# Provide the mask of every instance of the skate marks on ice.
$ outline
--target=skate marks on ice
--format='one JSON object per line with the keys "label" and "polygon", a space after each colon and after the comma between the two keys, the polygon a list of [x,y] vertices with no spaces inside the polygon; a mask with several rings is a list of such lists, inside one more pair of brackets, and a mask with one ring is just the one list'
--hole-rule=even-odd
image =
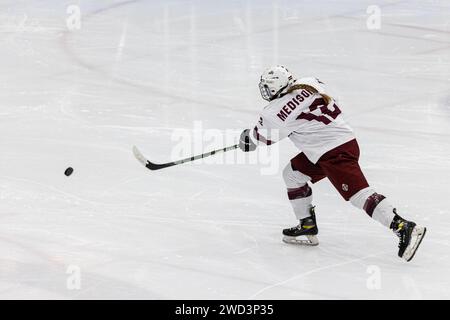
{"label": "skate marks on ice", "polygon": [[[86,192],[78,193],[73,187],[60,189],[67,194],[58,193],[50,188],[58,187],[51,183],[51,179],[45,179],[45,186],[39,179],[41,175],[20,181],[4,179],[17,190],[30,188],[29,193],[36,192],[35,199],[42,200],[42,207],[30,200],[27,204],[32,207],[25,209],[17,202],[7,199],[13,205],[8,208],[17,215],[17,220],[9,220],[12,216],[2,215],[4,230],[11,229],[4,237],[11,239],[20,239],[22,234],[36,234],[31,238],[27,238],[26,245],[46,252],[51,260],[54,255],[59,261],[71,261],[60,259],[59,253],[54,251],[51,245],[45,248],[51,241],[60,242],[62,246],[57,250],[67,251],[69,255],[75,255],[91,266],[86,269],[87,274],[94,279],[97,272],[100,274],[98,282],[92,281],[86,289],[86,295],[79,293],[79,297],[95,297],[96,291],[100,296],[111,297],[104,288],[123,290],[132,297],[139,296],[153,298],[184,298],[190,295],[197,297],[214,297],[218,298],[229,297],[239,298],[253,296],[259,298],[273,295],[279,298],[290,297],[316,297],[331,298],[354,297],[358,298],[372,296],[366,289],[356,290],[365,284],[365,267],[372,258],[366,254],[371,253],[377,258],[374,262],[381,265],[387,277],[402,277],[406,270],[410,270],[408,276],[419,284],[424,296],[429,297],[430,287],[440,288],[431,273],[444,275],[441,280],[442,296],[445,292],[446,282],[444,268],[435,266],[447,264],[449,257],[438,253],[440,248],[448,249],[445,230],[447,215],[436,216],[443,225],[432,229],[419,250],[420,260],[414,260],[414,265],[406,267],[395,256],[395,240],[390,235],[370,226],[370,222],[361,220],[348,222],[348,232],[341,230],[342,221],[336,221],[332,214],[348,214],[348,212],[332,212],[335,204],[345,205],[341,202],[331,203],[328,200],[335,195],[325,195],[321,192],[317,193],[324,209],[323,223],[325,240],[317,250],[306,253],[302,250],[286,249],[281,241],[280,230],[284,222],[292,218],[288,207],[282,205],[284,193],[280,190],[266,186],[261,182],[247,185],[255,190],[254,194],[249,194],[250,198],[245,200],[245,208],[239,210],[242,200],[241,195],[229,187],[246,173],[242,168],[234,169],[217,167],[211,170],[203,167],[191,166],[162,175],[157,174],[145,175],[142,169],[130,155],[129,159],[123,156],[122,151],[129,153],[129,149],[111,148],[107,155],[118,153],[120,160],[106,164],[107,169],[111,171],[121,168],[124,170],[111,178],[102,176],[97,186],[92,186],[92,196]],[[83,85],[69,92],[62,100],[68,100],[69,104],[61,103],[61,113],[67,116],[73,116],[73,120],[79,120],[80,127],[98,129],[98,133],[112,141],[123,135],[124,140],[118,140],[120,146],[126,146],[125,142],[142,143],[154,134],[169,135],[169,123],[165,126],[158,122],[158,118],[140,110],[148,106],[158,111],[167,106],[169,117],[177,117],[183,103],[176,104],[171,102],[167,105],[159,101],[155,104],[147,103],[153,99],[157,100],[161,94],[168,94],[159,88],[152,90],[152,83],[147,83],[147,78],[132,79],[127,59],[140,59],[129,55],[127,49],[133,38],[129,37],[133,30],[133,21],[140,21],[139,17],[135,20],[130,18],[127,38],[122,51],[123,64],[118,66],[119,71],[127,71],[114,74],[113,65],[107,65],[101,58],[107,61],[111,52],[102,56],[102,52],[94,53],[95,47],[84,52],[77,49],[89,43],[82,40],[78,42],[77,35],[67,35],[57,40],[57,45],[63,45],[60,41],[67,41],[67,50],[73,51],[74,59],[79,58],[84,66],[74,60],[68,60],[71,56],[69,52],[60,52],[65,62],[77,65],[72,74],[68,74],[67,80],[73,80],[71,76],[78,76]],[[347,60],[339,60],[339,56],[326,56],[325,52],[321,51],[322,55],[315,58],[311,56],[307,59],[312,65],[308,71],[315,69],[319,72],[333,77],[333,73],[345,74],[346,70],[353,70]],[[41,266],[41,261],[16,259],[24,264],[16,268],[22,272],[33,278],[33,269],[45,279],[49,279],[50,287],[60,280],[50,280],[51,276]],[[97,248],[96,240],[107,241],[113,250],[107,256],[97,261],[95,255],[101,255],[101,250],[90,250],[87,245],[83,248],[75,246],[83,238],[91,243],[92,249]],[[107,150],[102,149],[91,155],[96,141],[101,141],[100,149],[105,141],[110,145],[118,145],[117,140],[111,143],[107,140],[93,140],[87,135],[86,144],[90,149],[80,149],[81,153],[85,152],[90,154],[89,160],[100,161]],[[96,83],[103,84],[109,81],[118,83],[114,88],[122,99],[101,98],[101,95],[109,91],[94,93]],[[390,107],[389,101],[395,101],[394,105],[410,103],[410,100],[402,100],[395,96],[390,96],[391,91],[384,92],[384,98],[376,101],[370,106]],[[372,160],[369,167],[376,171],[380,181],[390,181],[389,176],[393,174],[399,177],[396,167],[382,175],[382,166]],[[404,294],[408,296],[409,286],[403,285],[398,289],[386,283],[384,293],[388,297],[399,297]],[[384,76],[387,68],[374,70],[354,70],[352,78],[361,79],[361,86],[365,85],[363,73],[369,74],[379,72],[378,76]],[[86,26],[88,31],[95,31],[83,34],[90,43],[96,43],[97,20],[88,21]],[[39,224],[33,227],[29,220],[38,222],[36,210],[53,212],[54,216],[42,216],[49,220],[49,225]],[[406,142],[411,141],[415,143],[426,140],[426,135],[416,131],[410,135],[402,134],[399,129],[398,134],[405,138]],[[76,117],[77,104],[72,101],[81,98],[88,100],[85,109],[91,108],[91,113],[81,113]],[[355,288],[354,294],[343,292],[332,292],[329,287],[333,284]],[[103,8],[95,11],[100,23],[105,23],[104,16],[108,19],[112,13]],[[148,54],[148,59],[143,60],[142,65],[150,69],[161,61]],[[94,110],[109,103],[114,112],[109,115],[101,115]],[[222,92],[217,92],[217,105],[211,106],[211,112],[221,114],[221,104],[225,105],[224,101],[219,102]],[[307,22],[302,18],[294,25],[279,26],[285,31],[290,32]],[[261,51],[261,57],[257,56],[257,68],[263,63],[267,62],[267,57],[255,41],[256,51]],[[6,276],[11,279],[22,279],[20,274],[8,267]],[[134,272],[139,275],[141,283],[124,279],[125,275]],[[240,53],[241,48],[235,48],[235,44],[239,43],[239,35],[225,43]],[[372,123],[368,117],[366,123],[367,127],[360,128],[368,133],[380,123]],[[370,143],[367,148],[379,144],[385,137],[373,139],[371,135],[366,140]],[[438,73],[425,72],[423,81],[417,79],[420,85],[428,80]],[[180,186],[180,190],[173,191],[173,184],[180,181],[190,181]],[[217,287],[225,287],[224,289],[209,291],[210,287],[205,278]],[[127,124],[125,116],[134,114],[137,120]],[[406,56],[404,69],[409,68],[414,61]],[[76,225],[66,225],[63,220],[74,219],[78,219]],[[55,140],[45,140],[48,145],[56,143],[56,149],[60,149],[61,144]],[[190,102],[197,104],[197,100],[205,101],[208,96],[201,95]],[[319,278],[329,279],[336,273],[335,282],[325,281],[321,284]],[[354,28],[353,23],[337,26],[349,30]],[[254,30],[259,33],[272,31],[271,27],[266,25],[264,30]],[[283,42],[280,42],[280,52],[292,53],[287,48],[283,48]],[[54,203],[45,199],[46,193],[49,198],[63,198]],[[74,204],[80,203],[79,207],[61,206],[65,202]],[[233,69],[231,63],[242,61],[234,57],[226,69]],[[354,241],[344,243],[340,242],[342,235]],[[83,231],[86,222],[90,222],[94,227]],[[77,90],[83,95],[87,90],[93,93],[91,96],[79,96]],[[433,210],[440,206],[424,202],[423,209],[430,204]],[[407,72],[404,74],[417,78],[417,72]],[[236,112],[232,117],[240,118],[246,114]],[[283,54],[282,58],[288,61],[296,61],[292,58]],[[419,190],[419,194],[433,187],[425,186]],[[411,181],[411,185],[425,181],[422,177],[416,181]],[[18,296],[21,292],[13,289],[8,292]],[[170,231],[182,234],[164,237]],[[165,288],[164,284],[173,283],[175,288]],[[74,236],[73,238],[63,238],[64,232]],[[270,206],[257,203],[263,198]],[[406,97],[406,87],[398,91]],[[369,106],[362,106],[357,110],[364,112]],[[418,93],[413,92],[409,98],[418,98]],[[135,2],[129,1],[130,6],[124,5],[120,8],[127,9]],[[58,271],[62,266],[56,265],[50,269]],[[310,287],[304,288],[297,285],[304,282]],[[110,268],[111,272],[102,273],[102,268]],[[27,176],[21,172],[17,172],[17,178]],[[434,218],[434,213],[423,211],[428,216]],[[87,89],[83,87],[94,83],[94,88]],[[198,185],[191,183],[193,179],[202,182]],[[318,186],[320,191],[334,192]],[[442,136],[437,142],[444,142],[446,136]],[[15,155],[10,154],[6,159],[15,159]],[[119,30],[117,37],[118,43],[122,35]],[[122,82],[116,79],[126,74]],[[16,173],[6,173],[11,179]],[[416,186],[408,185],[409,190],[416,189]],[[150,289],[146,292],[138,289],[138,287]],[[218,191],[211,194],[207,193],[209,189]],[[334,241],[326,240],[329,233]],[[208,59],[200,61],[204,64],[210,63]],[[203,19],[202,13],[197,15],[197,19]],[[169,23],[175,22],[177,16],[173,16],[174,20],[170,19]],[[390,130],[388,134],[397,135],[395,131]],[[16,140],[22,142],[23,137],[15,137]],[[165,159],[166,155],[161,153],[158,157]],[[39,232],[39,225],[47,230]],[[437,80],[429,83],[439,84],[441,80]],[[118,283],[122,281],[129,282],[129,285]],[[380,41],[380,37],[375,37],[374,42]],[[46,291],[45,284],[41,283],[42,289]],[[389,117],[397,119],[397,113]],[[57,212],[57,206],[61,207],[61,213]],[[206,82],[205,92],[210,88]],[[97,235],[100,231],[102,235],[101,240]],[[311,283],[317,286],[312,291]],[[397,73],[388,78],[395,79]],[[420,41],[417,45],[422,45],[426,42]],[[167,49],[172,50],[179,47],[175,46]],[[210,124],[221,126],[220,122]],[[382,248],[388,249],[383,255]],[[24,266],[27,262],[23,261],[30,261],[29,266]],[[380,86],[370,90],[380,90]],[[125,114],[121,109],[127,107]],[[176,100],[170,93],[169,98]],[[410,43],[414,44],[416,40],[412,39]],[[62,73],[68,70],[56,70]],[[114,132],[102,129],[114,129]],[[414,54],[421,51],[414,49]],[[215,66],[208,66],[209,71]],[[194,113],[198,118],[201,113]],[[145,129],[144,122],[150,129]],[[386,148],[379,148],[384,153]],[[28,190],[19,195],[26,195]],[[227,184],[223,190],[224,180]],[[56,222],[49,219],[58,218]],[[326,65],[325,59],[331,63]],[[423,91],[430,92],[427,87]],[[77,147],[83,146],[81,141]],[[108,233],[101,229],[109,229]],[[5,265],[13,263],[5,261]],[[171,274],[179,276],[171,278]],[[189,290],[182,288],[191,286]],[[318,60],[324,61],[323,66]],[[143,24],[144,28],[151,26]],[[366,154],[365,159],[371,159]],[[407,164],[400,162],[406,168]],[[90,220],[90,214],[95,217]],[[123,234],[123,239],[117,236]],[[427,274],[422,269],[428,269]],[[118,134],[111,137],[111,133]],[[67,241],[66,248],[63,241]],[[391,163],[390,159],[384,162]],[[135,84],[138,88],[133,90]],[[442,183],[439,188],[446,185]],[[116,35],[110,34],[115,39]],[[350,99],[351,102],[359,101]],[[198,107],[204,108],[205,104]],[[4,145],[9,148],[9,143]],[[387,241],[388,236],[392,241]],[[121,260],[128,261],[124,264]],[[148,95],[147,101],[144,95]],[[196,286],[196,282],[202,283]],[[418,66],[421,61],[417,60]]]}
{"label": "skate marks on ice", "polygon": [[[43,251],[36,248],[35,243],[43,240],[35,237],[46,230],[25,230],[34,236],[24,236],[24,232],[19,232],[21,240],[17,241],[17,235],[13,233],[18,230],[13,229],[0,236],[0,247],[3,252],[11,252],[0,259],[0,297],[7,299],[34,299],[38,297],[42,299],[95,299],[100,292],[103,298],[115,298],[119,296],[123,299],[138,299],[145,297],[152,299],[161,299],[168,298],[149,290],[142,288],[130,282],[119,280],[115,277],[110,277],[100,272],[101,268],[97,264],[97,272],[85,271],[89,268],[82,268],[82,290],[69,290],[67,286],[69,261],[70,257],[65,250],[59,249],[50,254],[47,250]],[[47,240],[43,241],[49,246],[54,246]],[[68,235],[59,234],[60,240]],[[92,250],[85,247],[84,249]]]}
{"label": "skate marks on ice", "polygon": [[[200,99],[196,99],[185,94],[180,95],[173,92],[169,93],[163,88],[152,83],[140,81],[126,77],[112,74],[105,69],[110,65],[105,63],[105,68],[102,68],[101,65],[88,62],[77,54],[69,44],[69,40],[71,33],[66,30],[61,38],[61,44],[66,54],[81,66],[91,71],[99,73],[106,78],[119,84],[144,90],[146,94],[151,90],[151,92],[160,96],[166,96],[175,100],[181,99],[187,103],[191,103],[195,105],[210,106],[239,113],[254,114],[253,111],[240,108],[234,108],[227,104],[217,102],[216,99],[212,101],[208,98],[220,98],[223,100],[229,96],[216,93],[212,94],[202,93],[204,98]],[[279,30],[296,27],[299,25],[311,24],[332,19],[345,17],[348,15],[358,14],[362,11],[359,9],[344,12],[319,19],[315,18],[298,22],[293,22],[278,25]],[[143,0],[131,0],[121,2],[95,10],[84,17],[82,21],[86,22],[105,12],[126,6],[133,5],[138,5]],[[236,40],[247,37],[247,33],[243,34],[222,36],[218,38],[214,39],[214,43],[232,40]],[[406,2],[402,0],[391,3],[381,4],[378,6],[381,8],[393,6]],[[253,30],[252,34],[273,32],[273,28],[263,28],[259,30]],[[149,58],[149,54],[146,54],[126,60],[131,61],[140,59]],[[174,50],[180,50],[188,48],[188,45],[181,45]],[[119,47],[118,50],[123,50],[123,47]]]}
{"label": "skate marks on ice", "polygon": [[[69,43],[71,32],[66,30],[60,40],[63,48],[67,55],[73,59],[76,63],[90,71],[95,72],[101,75],[105,78],[127,87],[132,87],[141,91],[146,94],[150,92],[161,97],[167,96],[175,101],[183,100],[186,103],[190,103],[196,105],[201,105],[205,107],[212,107],[242,113],[253,114],[253,111],[231,107],[227,104],[220,103],[215,100],[213,101],[207,97],[214,98],[221,97],[217,94],[211,95],[204,93],[206,99],[196,99],[185,94],[178,94],[173,91],[169,94],[166,89],[153,83],[141,81],[123,76],[119,76],[106,70],[110,63],[104,65],[104,68],[99,64],[90,63],[78,55],[76,53]],[[120,2],[97,10],[88,15],[83,18],[84,23],[94,18],[98,15],[120,7],[136,4],[144,0],[131,0],[129,1]],[[148,58],[148,55],[144,55],[131,59],[127,59],[128,62],[145,58]],[[227,98],[229,95],[224,95],[220,98]],[[123,47],[118,48],[123,51]]]}
{"label": "skate marks on ice", "polygon": [[[316,268],[302,273],[297,274],[287,279],[273,284],[265,287],[256,292],[247,299],[251,299],[250,300],[258,298],[262,294],[272,289],[279,287],[285,289],[287,284],[294,281],[310,275],[316,273],[343,266],[355,263],[358,263],[367,259],[370,258],[382,255],[387,253],[387,250],[379,253],[367,255],[363,257],[347,260],[343,262],[330,264],[325,266]],[[315,248],[320,249],[320,247],[318,246]],[[299,290],[303,290],[300,287]]]}

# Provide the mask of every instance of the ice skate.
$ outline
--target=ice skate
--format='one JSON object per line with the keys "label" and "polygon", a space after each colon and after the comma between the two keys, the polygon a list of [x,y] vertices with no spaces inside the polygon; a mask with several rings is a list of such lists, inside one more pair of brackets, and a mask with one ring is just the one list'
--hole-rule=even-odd
{"label": "ice skate", "polygon": [[314,208],[313,206],[310,210],[311,216],[301,220],[297,226],[283,230],[283,242],[291,244],[296,244],[314,246],[318,245],[319,243],[317,236],[318,232],[318,228],[316,222]]}
{"label": "ice skate", "polygon": [[414,222],[406,220],[400,217],[396,216],[393,223],[393,228],[394,232],[399,238],[399,246],[398,256],[402,258],[407,261],[412,260],[425,235],[426,231],[426,227],[417,226]]}

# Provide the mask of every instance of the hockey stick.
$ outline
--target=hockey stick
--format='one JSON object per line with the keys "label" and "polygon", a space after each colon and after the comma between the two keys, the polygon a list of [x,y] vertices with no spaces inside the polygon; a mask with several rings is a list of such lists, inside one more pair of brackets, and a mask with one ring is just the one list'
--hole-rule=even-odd
{"label": "hockey stick", "polygon": [[138,161],[142,163],[145,167],[151,170],[158,170],[169,167],[193,161],[214,155],[221,152],[225,152],[239,148],[239,144],[235,144],[235,145],[215,150],[205,153],[176,161],[159,164],[154,163],[148,160],[139,150],[136,146],[133,146],[133,151],[134,155]]}

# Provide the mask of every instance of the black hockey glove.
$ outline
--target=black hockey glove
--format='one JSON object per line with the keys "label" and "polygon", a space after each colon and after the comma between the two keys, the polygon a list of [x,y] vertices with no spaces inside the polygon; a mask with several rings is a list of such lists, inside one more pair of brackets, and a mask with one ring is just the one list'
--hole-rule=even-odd
{"label": "black hockey glove", "polygon": [[256,150],[257,146],[252,140],[250,137],[250,134],[251,130],[249,129],[245,129],[241,134],[240,136],[239,147],[242,151],[247,152]]}

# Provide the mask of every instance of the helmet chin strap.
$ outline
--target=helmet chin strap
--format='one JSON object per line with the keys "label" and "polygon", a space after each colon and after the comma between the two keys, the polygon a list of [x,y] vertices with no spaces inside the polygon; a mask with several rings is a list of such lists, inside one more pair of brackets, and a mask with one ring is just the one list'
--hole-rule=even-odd
{"label": "helmet chin strap", "polygon": [[289,84],[287,84],[287,85],[280,89],[276,94],[271,97],[270,101],[275,100],[273,99],[279,98],[285,94],[286,93],[288,92],[283,93],[284,90],[288,88]]}

